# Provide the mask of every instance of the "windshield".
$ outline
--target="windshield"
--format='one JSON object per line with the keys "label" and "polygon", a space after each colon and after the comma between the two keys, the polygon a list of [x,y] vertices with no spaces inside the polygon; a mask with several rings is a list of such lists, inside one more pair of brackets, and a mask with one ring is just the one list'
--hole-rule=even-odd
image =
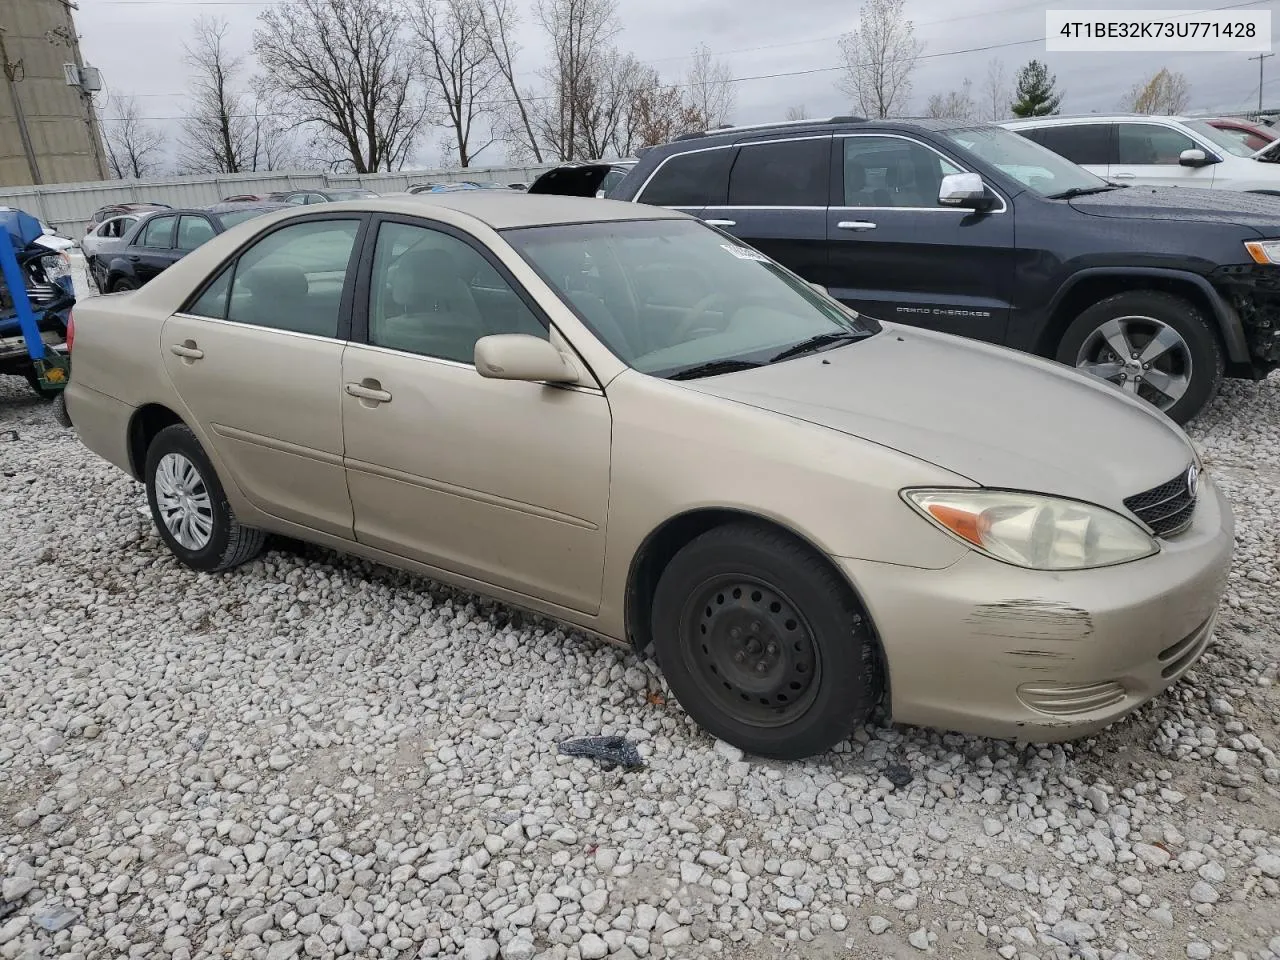
{"label": "windshield", "polygon": [[762,254],[701,223],[679,219],[616,221],[507,230],[505,237],[607,347],[625,363],[642,372],[661,377],[684,376],[729,372],[715,367],[747,367],[780,360],[779,354],[815,339],[813,350],[828,348],[879,331],[878,324],[836,304]]}
{"label": "windshield", "polygon": [[1207,139],[1235,156],[1250,157],[1264,145],[1250,146],[1251,134],[1247,131],[1235,129],[1221,129],[1203,121],[1187,121],[1185,125]]}
{"label": "windshield", "polygon": [[272,208],[248,208],[231,212],[220,213],[219,217],[226,230],[238,224],[259,216],[264,215],[280,208],[274,207]]}
{"label": "windshield", "polygon": [[1041,196],[1053,196],[1071,191],[1107,189],[1107,182],[1043,146],[1018,134],[1001,128],[985,126],[944,131],[943,135]]}

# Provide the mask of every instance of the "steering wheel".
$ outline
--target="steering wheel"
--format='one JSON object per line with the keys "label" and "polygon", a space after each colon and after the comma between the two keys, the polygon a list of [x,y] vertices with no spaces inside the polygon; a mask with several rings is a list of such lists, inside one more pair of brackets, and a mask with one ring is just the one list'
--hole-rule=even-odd
{"label": "steering wheel", "polygon": [[[731,295],[721,290],[704,296],[689,308],[686,317],[676,330],[674,342],[679,342],[703,335],[720,333],[729,327],[733,317],[746,306],[768,302],[768,298],[757,295],[727,305]],[[709,315],[716,306],[729,305],[730,309],[722,310],[722,318],[718,326],[711,322]]]}

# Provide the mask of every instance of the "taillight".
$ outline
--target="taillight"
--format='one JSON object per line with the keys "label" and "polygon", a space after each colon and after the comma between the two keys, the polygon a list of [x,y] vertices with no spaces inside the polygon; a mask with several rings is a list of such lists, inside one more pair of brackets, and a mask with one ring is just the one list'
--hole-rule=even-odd
{"label": "taillight", "polygon": [[68,353],[70,353],[73,345],[74,333],[74,320],[73,311],[69,311],[66,329],[66,345]]}

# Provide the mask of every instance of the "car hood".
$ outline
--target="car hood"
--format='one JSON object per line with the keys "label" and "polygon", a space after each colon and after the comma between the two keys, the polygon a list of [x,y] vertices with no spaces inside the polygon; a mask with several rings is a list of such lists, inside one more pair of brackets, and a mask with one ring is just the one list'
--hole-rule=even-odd
{"label": "car hood", "polygon": [[971,340],[886,323],[881,334],[833,350],[740,372],[682,383],[695,390],[810,422],[902,452],[985,486],[1055,494],[1123,509],[1122,500],[1184,473],[1195,455],[1183,433],[1162,414],[1111,386],[1058,364]]}
{"label": "car hood", "polygon": [[1238,225],[1256,229],[1266,235],[1273,234],[1280,225],[1280,201],[1276,197],[1225,190],[1212,191],[1188,188],[1167,188],[1140,186],[1130,186],[1101,193],[1085,195],[1069,201],[1072,207],[1081,212],[1093,216],[1124,219],[1191,221]]}

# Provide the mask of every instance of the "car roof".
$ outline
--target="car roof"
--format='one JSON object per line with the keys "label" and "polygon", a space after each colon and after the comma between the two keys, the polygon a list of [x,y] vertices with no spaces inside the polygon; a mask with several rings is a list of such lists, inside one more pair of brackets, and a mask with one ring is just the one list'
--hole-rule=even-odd
{"label": "car roof", "polygon": [[609,200],[548,195],[532,195],[509,190],[473,190],[447,193],[372,198],[335,204],[334,209],[356,209],[421,216],[430,214],[433,207],[444,208],[475,219],[496,230],[589,222],[666,219],[683,219],[685,214],[659,207]]}
{"label": "car roof", "polygon": [[1039,117],[1017,118],[1000,122],[1003,127],[1014,128],[1035,125],[1073,124],[1083,122],[1098,122],[1109,123],[1127,121],[1185,123],[1192,119],[1205,119],[1203,118],[1191,118],[1175,115],[1158,115],[1131,113],[1091,114],[1061,115],[1052,115]]}
{"label": "car roof", "polygon": [[271,212],[276,210],[290,208],[290,204],[272,201],[241,201],[237,202],[226,202],[214,204],[204,208],[199,208],[189,211],[185,210],[176,212],[201,212],[219,214],[249,210],[260,210],[264,212]]}

